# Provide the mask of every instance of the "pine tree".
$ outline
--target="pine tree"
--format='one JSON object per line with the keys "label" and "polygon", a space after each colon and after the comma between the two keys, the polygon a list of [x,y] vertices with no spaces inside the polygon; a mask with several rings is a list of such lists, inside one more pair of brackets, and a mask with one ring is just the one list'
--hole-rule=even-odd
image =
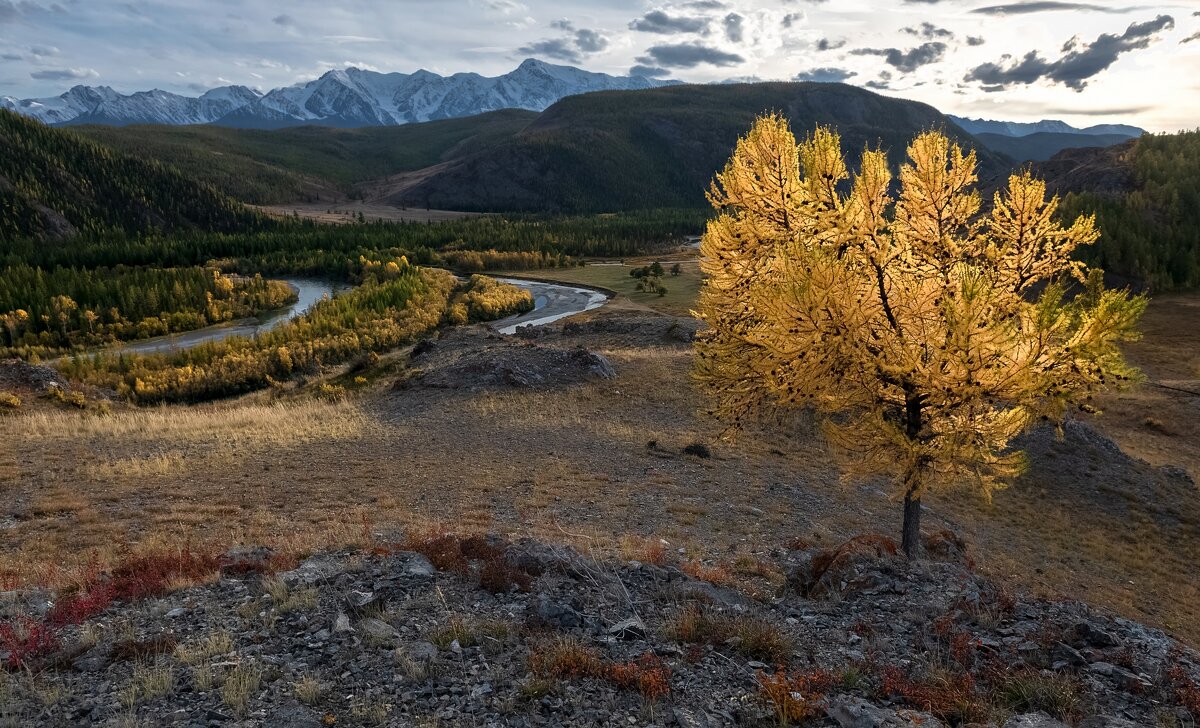
{"label": "pine tree", "polygon": [[764,412],[810,408],[820,416],[826,436],[846,458],[851,474],[889,474],[904,502],[903,548],[910,557],[918,557],[921,497],[931,488],[970,484],[987,497],[1022,470],[1025,459],[1009,443],[1043,416],[1060,422],[1068,406],[1105,387],[1133,380],[1138,374],[1125,363],[1116,344],[1133,339],[1146,299],[1103,288],[1099,270],[1088,271],[1072,254],[1099,237],[1092,217],[1080,217],[1068,228],[1056,221],[1057,199],[1047,199],[1044,184],[1025,173],[1013,175],[988,216],[981,216],[974,157],[934,130],[917,136],[908,149],[909,163],[901,167],[899,198],[891,199],[892,177],[882,151],[864,151],[858,171],[851,179],[835,132],[822,128],[798,145],[784,118],[766,116],[742,139],[709,193],[720,215],[709,223],[702,245],[704,282],[697,313],[708,325],[697,344],[697,377],[717,396],[717,412],[737,426]]}

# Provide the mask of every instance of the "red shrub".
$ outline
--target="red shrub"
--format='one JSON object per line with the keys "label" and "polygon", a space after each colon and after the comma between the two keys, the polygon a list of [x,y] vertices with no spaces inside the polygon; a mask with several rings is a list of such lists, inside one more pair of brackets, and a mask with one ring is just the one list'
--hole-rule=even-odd
{"label": "red shrub", "polygon": [[50,654],[59,648],[57,630],[44,623],[25,617],[21,617],[16,620],[0,625],[0,648],[9,653],[6,665],[12,669],[24,667],[29,661]]}
{"label": "red shrub", "polygon": [[1200,688],[1191,679],[1181,665],[1176,665],[1169,669],[1168,674],[1175,692],[1175,698],[1179,705],[1185,708],[1193,716],[1200,716]]}
{"label": "red shrub", "polygon": [[461,541],[458,537],[447,533],[427,532],[423,534],[415,534],[408,537],[405,543],[405,549],[423,554],[439,570],[465,574],[469,573],[469,564],[461,549]]}
{"label": "red shrub", "polygon": [[941,720],[954,724],[985,721],[988,714],[988,706],[978,692],[974,677],[966,672],[949,673],[925,677],[919,680],[913,680],[897,667],[884,668],[881,692],[887,697],[898,698],[917,709],[930,713]]}
{"label": "red shrub", "polygon": [[514,586],[522,592],[529,592],[532,584],[532,577],[527,573],[509,563],[504,556],[500,555],[492,558],[484,562],[480,571],[480,587],[494,594],[508,593]]}
{"label": "red shrub", "polygon": [[636,690],[651,701],[670,693],[670,683],[671,671],[663,660],[651,653],[646,653],[633,662],[613,664],[607,667],[607,679],[618,687]]}
{"label": "red shrub", "polygon": [[795,722],[803,722],[823,713],[823,703],[826,693],[836,682],[836,677],[828,671],[816,669],[811,671],[787,673],[781,670],[769,675],[759,671],[756,678],[760,688],[760,694],[772,707],[780,723],[785,725]]}

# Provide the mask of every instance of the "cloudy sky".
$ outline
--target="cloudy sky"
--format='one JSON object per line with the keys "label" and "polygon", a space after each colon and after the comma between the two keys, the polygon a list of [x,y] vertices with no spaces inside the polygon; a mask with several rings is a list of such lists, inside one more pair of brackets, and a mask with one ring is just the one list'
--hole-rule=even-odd
{"label": "cloudy sky", "polygon": [[841,80],[892,95],[926,101],[951,114],[1018,120],[1061,118],[1077,125],[1124,120],[1155,131],[1200,127],[1200,0],[1139,4],[1143,1],[967,0],[699,0],[660,3],[637,0],[290,0],[286,3],[251,0],[0,0],[0,94],[24,98],[57,94],[74,84],[107,85],[126,93],[155,87],[190,95],[216,85],[239,83],[264,90],[310,79],[331,68],[351,65],[375,70],[504,73],[529,56],[615,74],[637,73],[697,82],[743,79]]}

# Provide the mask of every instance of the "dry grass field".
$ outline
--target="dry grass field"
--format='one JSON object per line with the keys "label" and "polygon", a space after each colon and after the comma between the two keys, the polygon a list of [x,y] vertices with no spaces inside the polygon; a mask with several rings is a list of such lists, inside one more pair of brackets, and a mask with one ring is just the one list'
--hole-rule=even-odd
{"label": "dry grass field", "polygon": [[[285,553],[363,541],[391,527],[438,525],[461,531],[491,530],[628,553],[631,544],[668,542],[670,553],[692,558],[770,551],[798,537],[832,545],[857,532],[899,533],[900,511],[882,483],[841,484],[835,461],[811,426],[802,421],[727,443],[719,438],[718,425],[700,414],[705,402],[688,377],[692,354],[686,345],[650,345],[593,336],[580,342],[608,356],[618,371],[617,379],[545,391],[391,390],[397,359],[386,360],[344,403],[310,400],[308,391],[263,393],[239,401],[205,407],[116,412],[106,416],[63,412],[4,417],[0,451],[0,573],[7,583],[68,579],[70,568],[94,559],[102,563],[138,543],[221,547],[237,543],[272,545]],[[1167,629],[1200,645],[1200,587],[1194,578],[1194,561],[1200,550],[1200,498],[1156,502],[1123,474],[1136,466],[1112,462],[1102,450],[1073,453],[1071,440],[1034,460],[1031,472],[988,504],[971,494],[937,494],[928,499],[927,529],[952,528],[971,542],[979,567],[1039,593],[1077,597]],[[714,457],[702,459],[679,452],[693,441],[711,445]],[[1180,399],[1174,404],[1195,423],[1197,399]],[[1120,440],[1113,407],[1101,422]],[[1153,337],[1139,351],[1155,350]]]}

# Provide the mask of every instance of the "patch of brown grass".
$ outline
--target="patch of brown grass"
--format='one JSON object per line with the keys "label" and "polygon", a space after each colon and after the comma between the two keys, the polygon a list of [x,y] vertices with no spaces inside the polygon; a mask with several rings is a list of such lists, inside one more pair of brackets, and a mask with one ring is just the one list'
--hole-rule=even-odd
{"label": "patch of brown grass", "polygon": [[776,625],[768,621],[748,615],[717,613],[698,605],[688,605],[679,611],[668,623],[666,631],[669,637],[678,642],[719,646],[731,643],[735,651],[748,658],[772,664],[784,664],[790,659],[793,648],[792,640]]}

